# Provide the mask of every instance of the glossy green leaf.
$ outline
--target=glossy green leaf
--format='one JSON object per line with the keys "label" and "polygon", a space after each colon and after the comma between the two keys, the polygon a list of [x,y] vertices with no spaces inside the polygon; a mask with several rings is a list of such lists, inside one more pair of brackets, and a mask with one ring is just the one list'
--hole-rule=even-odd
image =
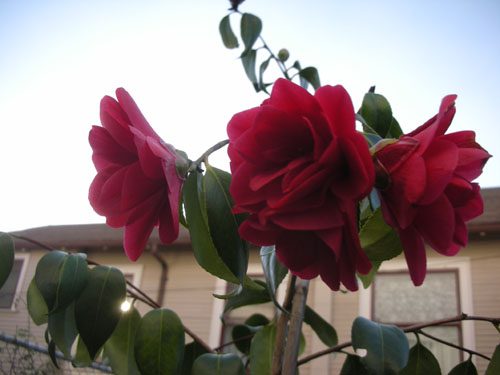
{"label": "glossy green leaf", "polygon": [[135,339],[135,356],[138,367],[142,375],[171,375],[180,373],[182,366],[185,342],[184,339],[184,328],[182,323],[176,313],[168,309],[156,309],[147,313],[141,320],[138,327]]}
{"label": "glossy green leaf", "polygon": [[496,375],[500,374],[500,345],[498,345],[495,349],[494,353],[485,374],[488,375]]}
{"label": "glossy green leaf", "polygon": [[326,346],[331,347],[338,345],[338,337],[336,331],[332,325],[325,320],[318,314],[312,309],[306,305],[304,317],[304,322],[310,326],[320,339]]}
{"label": "glossy green leaf", "polygon": [[260,19],[256,16],[247,12],[242,15],[240,26],[241,30],[241,37],[243,41],[245,48],[242,54],[242,57],[246,56],[248,52],[249,53],[258,37],[259,37],[262,29],[262,23]]}
{"label": "glossy green leaf", "polygon": [[219,24],[219,30],[224,46],[229,49],[233,49],[238,47],[239,45],[236,37],[231,27],[229,14],[222,18],[222,19]]}
{"label": "glossy green leaf", "polygon": [[242,63],[247,77],[253,85],[255,90],[258,92],[259,90],[259,86],[256,75],[256,59],[257,51],[255,50],[250,50],[249,52],[242,57],[241,58]]}
{"label": "glossy green leaf", "polygon": [[50,314],[48,318],[48,329],[51,336],[58,348],[67,358],[71,358],[71,348],[78,334],[75,319],[75,305],[73,303],[65,309],[65,310]]}
{"label": "glossy green leaf", "polygon": [[73,366],[78,368],[87,367],[92,363],[92,358],[91,358],[83,340],[81,336],[78,337],[76,352],[73,360],[72,363]]}
{"label": "glossy green leaf", "polygon": [[265,287],[260,291],[243,288],[240,294],[227,300],[226,304],[224,308],[224,313],[228,312],[236,308],[248,305],[259,304],[268,302],[272,301],[266,288],[265,290],[266,284],[259,280],[255,280],[255,282]]}
{"label": "glossy green leaf", "polygon": [[371,129],[375,130],[383,139],[388,137],[393,117],[392,116],[392,111],[388,101],[384,96],[371,92],[365,94],[359,113],[369,125]]}
{"label": "glossy green leaf", "polygon": [[412,347],[409,353],[408,363],[406,367],[399,373],[402,375],[418,375],[422,374],[429,375],[441,375],[441,370],[438,362],[432,352],[420,343],[418,343]]}
{"label": "glossy green leaf", "polygon": [[457,365],[450,371],[448,375],[477,375],[478,373],[476,368],[470,357],[469,360],[462,362]]}
{"label": "glossy green leaf", "polygon": [[340,375],[369,375],[368,371],[364,365],[363,364],[360,357],[356,355],[354,355],[348,354],[346,360],[345,360],[341,370]]}
{"label": "glossy green leaf", "polygon": [[245,375],[245,371],[244,366],[240,358],[236,355],[231,353],[227,354],[214,354],[208,353],[200,356],[195,360],[192,369],[192,375]]}
{"label": "glossy green leaf", "polygon": [[238,279],[223,261],[220,257],[214,244],[210,233],[209,222],[206,207],[206,199],[203,182],[203,178],[200,173],[194,172],[187,177],[183,190],[183,196],[187,222],[189,227],[191,242],[195,257],[200,266],[210,273],[218,277],[235,284],[239,283]]}
{"label": "glossy green leaf", "polygon": [[250,353],[251,373],[253,375],[269,374],[271,373],[276,333],[276,326],[272,324],[260,329],[255,335],[251,343]]}
{"label": "glossy green leaf", "polygon": [[206,349],[195,341],[194,341],[186,345],[185,344],[181,375],[191,375],[192,368],[195,360],[200,356],[208,352]]}
{"label": "glossy green leaf", "polygon": [[363,249],[366,254],[371,261],[382,261],[391,259],[399,255],[402,251],[402,246],[399,237],[393,228],[390,227],[384,220],[382,216],[381,208],[377,208],[366,221],[359,233],[360,242]]}
{"label": "glossy green leaf", "polygon": [[55,340],[50,340],[50,342],[48,344],[48,353],[51,360],[54,366],[58,369],[60,368],[57,361],[56,350],[56,345],[54,341]]}
{"label": "glossy green leaf", "polygon": [[314,67],[308,67],[299,71],[299,76],[304,79],[309,83],[312,85],[315,90],[319,88],[321,85],[318,70]]}
{"label": "glossy green leaf", "polygon": [[12,270],[14,262],[15,254],[15,248],[14,243],[11,237],[8,234],[4,233],[0,235],[0,289],[6,281],[10,274]]}
{"label": "glossy green leaf", "polygon": [[125,298],[126,290],[126,283],[123,274],[117,269],[113,267],[103,266],[96,266],[89,273],[88,283],[80,295],[76,302],[75,309],[75,314],[77,327],[91,358],[94,359],[99,350],[112,334],[118,323],[122,314],[120,307]]}
{"label": "glossy green leaf", "polygon": [[106,342],[104,345],[104,356],[108,358],[114,375],[141,375],[137,366],[135,359],[134,349],[135,337],[141,318],[137,310],[132,306],[127,312],[123,313],[117,326],[110,338]]}
{"label": "glossy green leaf", "polygon": [[403,331],[399,328],[395,326],[379,324],[362,317],[355,318],[352,328],[352,342],[354,350],[363,349],[367,349],[367,355],[361,359],[363,363],[371,373],[379,375],[385,375],[398,374],[401,369],[405,367],[408,361],[409,347],[408,341]]}
{"label": "glossy green leaf", "polygon": [[39,326],[48,322],[48,309],[44,299],[37,286],[33,278],[29,285],[27,292],[27,306],[28,312],[31,318],[36,325]]}
{"label": "glossy green leaf", "polygon": [[206,164],[206,172],[203,179],[204,190],[206,195],[206,208],[208,219],[210,233],[219,256],[234,275],[243,283],[248,265],[249,249],[248,243],[239,237],[238,228],[240,224],[237,217],[231,212],[234,205],[229,189],[231,181],[231,174]]}
{"label": "glossy green leaf", "polygon": [[88,270],[85,258],[77,254],[70,254],[60,251],[53,251],[43,256],[37,264],[35,275],[35,282],[46,303],[50,313],[62,311],[76,299],[85,287],[88,279]]}

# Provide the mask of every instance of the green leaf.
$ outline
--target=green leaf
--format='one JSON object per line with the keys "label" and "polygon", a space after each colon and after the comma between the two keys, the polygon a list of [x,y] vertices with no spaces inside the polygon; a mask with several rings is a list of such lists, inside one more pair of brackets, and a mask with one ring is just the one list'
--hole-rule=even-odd
{"label": "green leaf", "polygon": [[387,138],[390,130],[393,117],[392,116],[392,111],[388,101],[384,96],[370,92],[365,94],[359,113],[374,131],[383,138]]}
{"label": "green leaf", "polygon": [[280,284],[285,277],[289,270],[281,264],[278,260],[276,255],[275,246],[267,246],[261,248],[260,253],[261,261],[266,281],[267,288],[270,295],[275,305],[280,309],[284,311],[278,302],[276,298],[276,292]]}
{"label": "green leaf", "polygon": [[149,311],[141,320],[138,327],[135,339],[135,355],[138,367],[142,375],[163,375],[178,374],[182,367],[185,341],[183,324],[176,313],[171,310],[162,308]]}
{"label": "green leaf", "polygon": [[271,372],[275,341],[276,333],[276,326],[272,324],[260,329],[255,335],[251,343],[250,353],[251,373],[253,375],[270,374]]}
{"label": "green leaf", "polygon": [[356,355],[354,355],[348,354],[346,359],[343,365],[341,370],[340,375],[369,375],[369,374],[366,368],[363,364],[360,357]]}
{"label": "green leaf", "polygon": [[50,340],[49,344],[48,345],[48,353],[51,360],[54,366],[58,369],[60,368],[57,361],[56,350],[56,345],[54,341],[55,340]]}
{"label": "green leaf", "polygon": [[5,234],[0,234],[0,289],[6,281],[10,274],[12,270],[14,262],[15,254],[15,250],[14,243],[12,239],[9,235],[4,233]]}
{"label": "green leaf", "polygon": [[183,196],[187,222],[189,227],[191,242],[195,257],[200,266],[210,273],[218,277],[235,284],[239,284],[239,280],[230,270],[220,257],[214,244],[210,233],[209,224],[206,207],[206,198],[203,183],[203,178],[201,174],[194,172],[187,177],[183,190]]}
{"label": "green leaf", "polygon": [[365,132],[362,133],[369,145],[369,147],[372,147],[378,143],[378,142],[383,139],[377,134],[376,134]]}
{"label": "green leaf", "polygon": [[195,360],[192,369],[192,375],[245,375],[245,371],[244,366],[240,358],[236,355],[231,353],[229,354],[214,354],[208,353],[200,356]]}
{"label": "green leaf", "polygon": [[376,374],[385,375],[398,374],[401,369],[407,365],[409,349],[408,341],[403,331],[399,328],[395,326],[385,325],[376,323],[361,317],[355,319],[352,328],[352,342],[354,350],[363,349],[367,349],[367,355],[362,358],[362,362],[372,373]]}
{"label": "green leaf", "polygon": [[299,71],[299,76],[304,79],[309,83],[312,85],[315,90],[319,88],[321,85],[319,75],[317,69],[314,67],[308,67]]}
{"label": "green leaf", "polygon": [[263,78],[264,73],[267,68],[272,57],[271,55],[270,57],[262,62],[259,68],[259,80],[258,85],[259,83],[259,89],[264,91],[267,92],[266,88],[271,84],[265,84]]}
{"label": "green leaf", "polygon": [[75,305],[73,303],[65,309],[65,310],[50,314],[48,318],[48,330],[53,340],[59,349],[67,358],[71,358],[71,348],[78,334],[75,319]]}
{"label": "green leaf", "polygon": [[223,43],[226,48],[231,49],[237,48],[239,45],[236,37],[231,27],[229,14],[222,18],[222,19],[219,24],[219,31],[222,38]]}
{"label": "green leaf", "polygon": [[75,313],[77,327],[91,358],[94,359],[99,350],[111,335],[118,323],[122,315],[120,307],[125,298],[126,290],[126,283],[123,274],[117,269],[113,267],[103,266],[96,266],[89,273],[89,277],[87,285],[80,295],[76,302]]}
{"label": "green leaf", "polygon": [[181,375],[191,375],[193,364],[196,359],[203,354],[207,353],[207,350],[205,348],[195,341],[193,341],[185,346],[184,350],[184,354],[182,366]]}
{"label": "green leaf", "polygon": [[50,313],[62,311],[76,299],[85,287],[88,279],[88,270],[85,258],[77,254],[70,254],[60,251],[53,251],[43,256],[37,264],[35,275],[35,282],[46,303]]}
{"label": "green leaf", "polygon": [[379,206],[366,221],[359,233],[360,242],[363,249],[366,254],[371,261],[382,261],[394,258],[402,252],[402,247],[400,239],[395,230],[385,223],[382,214],[381,209]]}
{"label": "green leaf", "polygon": [[206,196],[206,208],[208,219],[210,233],[214,244],[221,259],[242,284],[243,283],[248,265],[249,249],[248,243],[239,237],[238,228],[240,224],[237,217],[231,212],[234,205],[229,189],[231,181],[231,174],[213,167],[206,163],[206,171],[203,181],[204,189]]}
{"label": "green leaf", "polygon": [[91,358],[83,340],[81,336],[79,336],[78,339],[77,343],[77,347],[74,359],[72,362],[73,366],[78,368],[87,367],[92,363],[92,358]]}
{"label": "green leaf", "polygon": [[249,13],[244,13],[242,16],[240,25],[241,31],[241,35],[245,48],[241,56],[243,57],[247,55],[260,35],[262,28],[262,23],[260,19],[256,16]]}
{"label": "green leaf", "polygon": [[254,88],[257,92],[260,91],[257,79],[255,70],[256,66],[256,50],[251,50],[241,58],[244,69],[248,79],[252,82]]}
{"label": "green leaf", "polygon": [[269,324],[269,320],[264,315],[258,314],[254,314],[246,320],[244,324],[234,326],[231,332],[232,338],[237,349],[241,352],[247,355],[249,354],[251,341],[255,332],[257,332],[260,328]]}
{"label": "green leaf", "polygon": [[38,326],[48,323],[48,309],[44,299],[37,286],[33,277],[29,285],[27,292],[27,308],[30,316],[34,323]]}
{"label": "green leaf", "polygon": [[104,356],[108,358],[112,369],[115,375],[141,375],[137,366],[134,353],[135,335],[141,319],[140,315],[133,305],[128,312],[123,313],[118,324],[111,337],[106,342],[104,345]]}
{"label": "green leaf", "polygon": [[477,375],[478,373],[476,368],[470,357],[469,358],[469,359],[457,365],[450,371],[448,375]]}
{"label": "green leaf", "polygon": [[371,261],[372,267],[372,268],[369,273],[365,275],[361,274],[358,273],[357,276],[362,282],[363,283],[363,287],[366,289],[370,286],[376,274],[382,263],[382,261]]}
{"label": "green leaf", "polygon": [[393,117],[391,123],[388,134],[391,138],[396,138],[396,139],[403,135],[403,132],[397,120]]}
{"label": "green leaf", "polygon": [[495,375],[500,374],[500,345],[498,345],[495,349],[493,356],[487,369],[485,374],[488,375]]}
{"label": "green leaf", "polygon": [[320,339],[326,346],[331,347],[338,345],[338,339],[337,334],[333,326],[332,326],[318,314],[312,309],[308,306],[306,306],[304,318],[304,322],[310,326],[314,331]]}
{"label": "green leaf", "polygon": [[418,375],[422,374],[429,375],[441,375],[441,370],[438,362],[432,352],[420,343],[418,343],[412,347],[409,354],[408,365],[399,373],[402,375]]}
{"label": "green leaf", "polygon": [[259,304],[269,302],[271,301],[271,299],[268,292],[265,288],[266,284],[259,280],[253,280],[257,283],[264,287],[261,291],[243,288],[241,293],[227,300],[226,304],[224,308],[224,313],[228,312],[236,308],[248,305]]}

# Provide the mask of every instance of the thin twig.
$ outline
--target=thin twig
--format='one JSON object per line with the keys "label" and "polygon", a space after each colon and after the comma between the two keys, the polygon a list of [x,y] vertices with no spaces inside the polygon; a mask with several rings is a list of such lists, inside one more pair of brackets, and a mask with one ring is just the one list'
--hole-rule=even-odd
{"label": "thin twig", "polygon": [[471,354],[481,357],[489,361],[492,359],[487,356],[469,349],[456,345],[452,343],[439,338],[429,334],[421,330],[417,330],[419,331],[414,331],[417,333],[427,337],[433,340],[443,344],[468,353]]}
{"label": "thin twig", "polygon": [[[287,325],[289,317],[289,314],[282,312],[281,313],[278,320],[274,352],[272,366],[272,375],[279,375],[281,372],[284,345],[287,333]],[[295,275],[291,275],[288,282],[285,298],[283,304],[284,310],[289,311],[291,306],[294,294],[295,288],[295,283],[297,278]]]}
{"label": "thin twig", "polygon": [[189,167],[189,171],[195,171],[193,170],[199,169],[200,165],[209,155],[228,144],[230,139],[226,139],[217,143],[211,147],[206,151],[197,159],[193,162],[192,163],[190,169]]}
{"label": "thin twig", "polygon": [[[405,332],[414,332],[426,327],[436,326],[445,324],[450,323],[468,320],[479,321],[484,321],[492,323],[496,328],[500,323],[500,318],[496,318],[477,316],[470,316],[464,313],[454,317],[441,319],[423,323],[413,325],[400,328]],[[299,366],[319,357],[335,352],[338,352],[347,347],[352,346],[352,341],[348,341],[338,345],[334,347],[331,347],[304,357],[297,362],[298,367]],[[460,350],[465,350],[465,348],[460,347]]]}

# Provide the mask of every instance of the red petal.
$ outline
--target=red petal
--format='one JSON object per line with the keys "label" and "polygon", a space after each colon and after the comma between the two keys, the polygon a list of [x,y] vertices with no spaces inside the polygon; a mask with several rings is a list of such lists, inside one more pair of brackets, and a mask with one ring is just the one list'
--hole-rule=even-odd
{"label": "red petal", "polygon": [[439,198],[429,205],[419,207],[417,215],[414,222],[415,227],[426,242],[437,251],[442,253],[449,248],[452,242],[455,229],[455,213],[453,207],[447,198],[443,193]]}
{"label": "red petal", "polygon": [[413,227],[409,227],[398,231],[402,244],[406,261],[408,265],[410,276],[415,286],[420,286],[425,279],[426,271],[426,255],[425,246],[421,236],[418,233]]}
{"label": "red petal", "polygon": [[315,91],[315,97],[324,113],[330,125],[333,135],[348,137],[355,133],[355,114],[352,102],[350,97],[346,90],[341,85],[335,86],[324,86]]}
{"label": "red petal", "polygon": [[149,216],[145,216],[131,224],[125,225],[124,236],[124,248],[125,252],[131,261],[136,261],[143,252],[149,238],[154,227],[156,223],[155,218]]}
{"label": "red petal", "polygon": [[331,199],[328,203],[315,209],[310,209],[302,212],[292,213],[285,213],[281,215],[273,215],[271,219],[276,225],[288,230],[319,230],[343,226],[343,217],[337,204]]}
{"label": "red petal", "polygon": [[317,276],[319,271],[317,266],[322,262],[320,257],[322,243],[315,235],[310,232],[286,232],[277,239],[276,246],[276,253],[279,261],[293,272],[297,274],[300,273],[301,276],[307,279]]}
{"label": "red petal", "polygon": [[321,109],[320,107],[314,98],[308,91],[297,85],[285,79],[278,79],[274,84],[271,95],[268,103],[274,107],[290,114],[296,114],[307,117],[314,123],[320,117]]}
{"label": "red petal", "polygon": [[431,144],[423,156],[425,162],[427,174],[425,191],[419,203],[424,205],[432,202],[442,195],[444,190],[450,181],[452,177],[458,161],[458,149],[456,145],[448,141],[440,139],[436,139]]}
{"label": "red petal", "polygon": [[112,138],[122,147],[132,153],[135,153],[135,148],[132,137],[129,130],[130,121],[118,102],[114,99],[106,95],[101,101],[100,110],[100,115],[101,123],[105,129],[109,132]]}
{"label": "red petal", "polygon": [[113,164],[127,165],[137,160],[137,156],[124,148],[112,138],[108,131],[101,127],[93,126],[89,134],[89,142],[93,150],[93,154],[92,157],[97,170],[99,171]]}

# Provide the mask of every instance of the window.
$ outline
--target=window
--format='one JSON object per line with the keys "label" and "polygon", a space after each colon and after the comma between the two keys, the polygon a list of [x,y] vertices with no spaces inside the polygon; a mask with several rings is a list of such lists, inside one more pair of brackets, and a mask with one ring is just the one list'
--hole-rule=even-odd
{"label": "window", "polygon": [[9,276],[4,284],[0,290],[0,309],[6,309],[15,310],[16,302],[17,298],[19,295],[23,284],[24,276],[28,262],[29,254],[17,254],[16,253],[12,270]]}
{"label": "window", "polygon": [[115,265],[113,266],[117,268],[123,273],[125,280],[131,283],[136,287],[140,287],[140,285],[142,277],[143,265],[141,264],[136,264],[134,265]]}
{"label": "window", "polygon": [[[419,287],[414,287],[408,274],[406,264],[398,261],[392,262],[387,266],[381,268],[370,288],[360,292],[360,303],[361,315],[381,323],[405,326],[459,315],[461,312],[472,313],[472,304],[470,278],[470,267],[468,259],[460,258],[444,258],[434,259],[430,258],[428,262],[428,271],[423,285]],[[459,345],[474,349],[474,342],[473,325],[458,322],[444,326],[426,328],[424,331],[429,334]],[[420,335],[421,342],[434,353],[440,363],[443,373],[447,373],[459,362],[463,360],[461,352],[424,336]],[[416,339],[414,334],[409,334],[410,347],[415,344]]]}

